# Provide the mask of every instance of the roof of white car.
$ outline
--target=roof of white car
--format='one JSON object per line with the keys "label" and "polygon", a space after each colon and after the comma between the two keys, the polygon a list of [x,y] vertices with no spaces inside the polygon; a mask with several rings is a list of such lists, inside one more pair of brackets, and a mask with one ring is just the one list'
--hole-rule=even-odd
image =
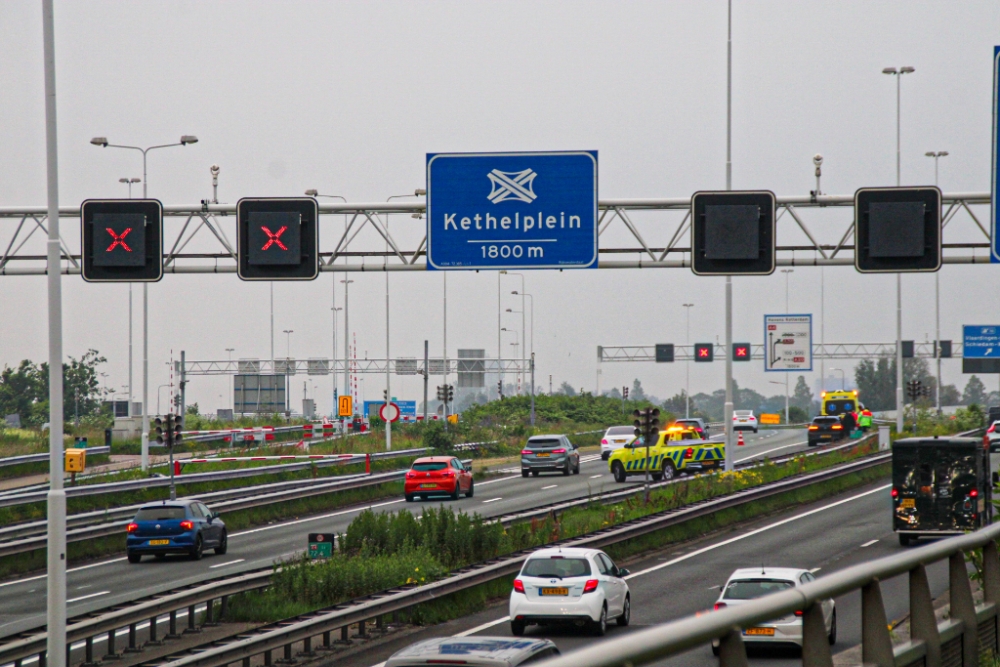
{"label": "roof of white car", "polygon": [[752,579],[771,578],[780,580],[797,581],[800,576],[809,570],[793,568],[756,567],[738,569],[732,573],[729,580],[740,579]]}
{"label": "roof of white car", "polygon": [[444,637],[434,638],[415,643],[393,654],[386,663],[386,666],[419,664],[444,658],[469,664],[518,664],[540,650],[555,646],[550,640],[538,638],[484,637]]}
{"label": "roof of white car", "polygon": [[600,552],[595,549],[575,548],[548,548],[535,551],[528,558],[550,558],[554,556],[559,556],[571,558],[575,557],[577,558],[591,556]]}

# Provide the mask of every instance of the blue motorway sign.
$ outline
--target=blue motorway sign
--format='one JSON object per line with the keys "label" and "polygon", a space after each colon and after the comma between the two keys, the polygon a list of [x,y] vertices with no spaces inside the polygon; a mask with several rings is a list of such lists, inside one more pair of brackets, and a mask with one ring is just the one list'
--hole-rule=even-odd
{"label": "blue motorway sign", "polygon": [[994,325],[963,325],[963,345],[962,354],[963,358],[1000,358],[1000,326]]}
{"label": "blue motorway sign", "polygon": [[991,183],[991,262],[995,263],[1000,262],[1000,212],[997,205],[997,197],[1000,190],[1000,171],[998,171],[998,159],[1000,159],[1000,46],[995,46],[993,57],[993,72],[994,76],[993,89],[993,131],[992,154],[993,152]]}
{"label": "blue motorway sign", "polygon": [[596,151],[571,152],[427,154],[427,267],[434,269],[502,269],[595,268],[598,260],[598,164]]}

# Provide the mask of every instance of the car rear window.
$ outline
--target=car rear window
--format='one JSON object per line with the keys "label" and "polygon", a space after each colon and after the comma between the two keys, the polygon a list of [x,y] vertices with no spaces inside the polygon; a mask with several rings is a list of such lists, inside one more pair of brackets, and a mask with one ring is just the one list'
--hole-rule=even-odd
{"label": "car rear window", "polygon": [[151,521],[174,520],[180,520],[186,518],[186,512],[184,506],[161,506],[159,507],[151,507],[139,509],[135,517],[134,521]]}
{"label": "car rear window", "polygon": [[681,425],[688,426],[694,428],[700,428],[700,423],[694,420],[678,420],[674,423]]}
{"label": "car rear window", "polygon": [[524,576],[559,578],[578,577],[591,575],[591,569],[589,561],[584,558],[571,558],[553,557],[551,558],[531,558],[525,564],[521,573]]}
{"label": "car rear window", "polygon": [[840,419],[836,417],[818,417],[813,419],[813,423],[818,424],[830,424],[839,423]]}
{"label": "car rear window", "polygon": [[442,470],[448,467],[448,462],[416,462],[412,465],[412,469],[416,471],[433,471]]}
{"label": "car rear window", "polygon": [[733,413],[738,416],[752,416],[752,411],[748,410],[737,410]]}
{"label": "car rear window", "polygon": [[630,426],[617,426],[615,427],[610,427],[607,431],[606,435],[616,436],[629,435],[634,435],[634,427]]}
{"label": "car rear window", "polygon": [[794,586],[793,582],[784,580],[762,579],[754,579],[750,580],[736,580],[729,583],[726,589],[724,599],[747,600],[754,599],[768,594],[788,589]]}
{"label": "car rear window", "polygon": [[562,445],[561,439],[554,439],[538,440],[532,439],[527,442],[527,449],[550,449]]}

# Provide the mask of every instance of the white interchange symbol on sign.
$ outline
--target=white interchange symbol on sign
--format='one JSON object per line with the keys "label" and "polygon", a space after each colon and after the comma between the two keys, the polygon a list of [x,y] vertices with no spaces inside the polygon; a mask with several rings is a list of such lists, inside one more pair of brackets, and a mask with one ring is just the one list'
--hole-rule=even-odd
{"label": "white interchange symbol on sign", "polygon": [[502,172],[496,169],[493,170],[487,175],[493,186],[488,198],[492,203],[497,204],[509,200],[516,200],[528,203],[532,202],[538,197],[533,191],[533,181],[538,174],[530,168],[520,172]]}

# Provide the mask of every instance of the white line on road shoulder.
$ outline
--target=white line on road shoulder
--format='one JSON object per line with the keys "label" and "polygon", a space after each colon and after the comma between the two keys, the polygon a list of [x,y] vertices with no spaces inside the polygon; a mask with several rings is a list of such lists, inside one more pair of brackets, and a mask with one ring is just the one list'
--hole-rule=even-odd
{"label": "white line on road shoulder", "polygon": [[494,498],[482,501],[484,504],[502,500],[502,497],[498,497]]}
{"label": "white line on road shoulder", "polygon": [[878,540],[880,539],[873,539],[859,546],[862,548],[868,547],[880,541]]}
{"label": "white line on road shoulder", "polygon": [[588,478],[593,479],[599,478],[603,476],[603,474],[596,474],[598,475],[593,475]]}
{"label": "white line on road shoulder", "polygon": [[764,456],[772,452],[780,450],[785,448],[807,444],[808,441],[803,441],[773,448],[759,453],[752,456],[737,460],[733,463],[739,463],[747,461],[756,458]]}
{"label": "white line on road shoulder", "polygon": [[553,485],[546,486],[541,488],[541,490],[546,490],[559,487],[558,486],[558,485],[553,484]]}
{"label": "white line on road shoulder", "polygon": [[102,596],[111,592],[109,591],[103,591],[67,600],[66,603],[69,604],[91,598]]}
{"label": "white line on road shoulder", "polygon": [[214,565],[210,566],[210,569],[212,569],[234,565],[238,563],[244,562],[246,560],[241,558],[227,562]]}

